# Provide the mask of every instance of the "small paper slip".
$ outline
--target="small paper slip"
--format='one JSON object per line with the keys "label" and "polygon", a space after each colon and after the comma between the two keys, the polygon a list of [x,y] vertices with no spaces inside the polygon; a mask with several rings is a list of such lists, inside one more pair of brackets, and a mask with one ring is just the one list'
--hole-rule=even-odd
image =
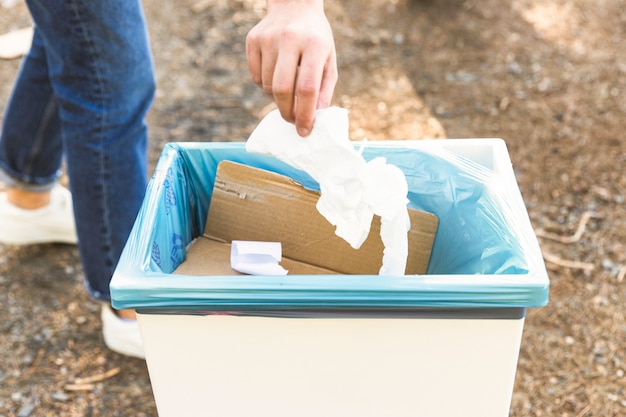
{"label": "small paper slip", "polygon": [[287,275],[288,271],[278,264],[282,258],[282,247],[280,242],[241,241],[233,240],[231,246],[231,268],[241,273],[253,275]]}

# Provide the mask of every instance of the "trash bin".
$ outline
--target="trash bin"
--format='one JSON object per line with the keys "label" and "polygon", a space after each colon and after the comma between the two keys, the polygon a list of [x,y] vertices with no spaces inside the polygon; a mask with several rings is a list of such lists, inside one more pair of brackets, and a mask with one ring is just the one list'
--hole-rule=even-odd
{"label": "trash bin", "polygon": [[219,161],[228,160],[288,175],[312,190],[317,185],[305,174],[274,159],[248,153],[244,143],[172,143],[165,146],[147,191],[145,199],[110,285],[114,308],[136,308],[159,417],[202,416],[239,417],[347,416],[508,417],[526,308],[543,306],[548,302],[549,282],[541,252],[522,199],[503,139],[441,140],[369,142],[361,147],[365,159],[383,156],[404,170],[409,186],[409,206],[436,214],[440,221],[426,275],[389,276],[370,275],[198,276],[173,274],[184,260],[188,245],[203,232]]}

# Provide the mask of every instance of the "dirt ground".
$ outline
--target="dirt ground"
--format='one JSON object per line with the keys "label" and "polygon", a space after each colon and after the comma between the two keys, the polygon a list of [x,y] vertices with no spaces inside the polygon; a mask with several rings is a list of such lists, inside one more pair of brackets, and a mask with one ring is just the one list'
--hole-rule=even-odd
{"label": "dirt ground", "polygon": [[[623,136],[626,111],[626,2],[622,0],[388,0],[326,2],[335,33],[341,74],[333,103],[350,109],[352,139],[394,139],[500,137],[506,141],[532,224],[538,232],[551,277],[549,306],[528,310],[510,413],[514,417],[542,416],[577,417],[626,415],[626,294],[624,278],[626,262],[626,141]],[[0,417],[57,416],[157,416],[145,363],[109,352],[103,346],[97,305],[86,293],[76,247],[60,245],[43,245],[28,247],[0,246]],[[265,11],[263,0],[180,0],[145,3],[152,39],[159,89],[149,117],[151,169],[166,141],[243,141],[272,104],[250,81],[244,54],[244,36]],[[31,23],[21,0],[0,1],[0,34]],[[4,110],[19,60],[0,61],[0,110]],[[101,375],[102,381],[80,380]],[[570,239],[557,241],[549,233]]]}

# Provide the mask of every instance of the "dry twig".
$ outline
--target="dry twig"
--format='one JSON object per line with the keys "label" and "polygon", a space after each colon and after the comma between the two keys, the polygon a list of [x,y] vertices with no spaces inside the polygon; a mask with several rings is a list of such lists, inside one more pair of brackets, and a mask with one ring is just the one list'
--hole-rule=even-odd
{"label": "dry twig", "polygon": [[623,266],[622,266],[618,273],[617,277],[617,281],[621,283],[624,279],[626,275],[626,265],[625,265]]}
{"label": "dry twig", "polygon": [[68,391],[89,391],[94,389],[95,387],[94,383],[103,381],[112,377],[120,373],[121,369],[118,367],[109,370],[103,373],[96,374],[88,377],[81,378],[77,378],[70,384],[65,385],[64,389]]}
{"label": "dry twig", "polygon": [[595,267],[593,264],[584,262],[576,261],[572,261],[563,259],[553,254],[543,251],[543,256],[546,261],[563,267],[574,269],[581,269],[587,271],[592,271]]}
{"label": "dry twig", "polygon": [[582,417],[588,412],[591,410],[591,406],[590,405],[586,405],[576,416],[577,417]]}
{"label": "dry twig", "polygon": [[67,391],[91,391],[95,389],[95,385],[93,384],[66,384],[63,388]]}
{"label": "dry twig", "polygon": [[40,349],[37,354],[36,358],[35,359],[32,363],[31,365],[26,372],[27,375],[30,375],[39,366],[46,352],[44,349]]}
{"label": "dry twig", "polygon": [[91,383],[100,382],[110,378],[118,374],[122,370],[118,367],[109,370],[103,373],[98,374],[83,378],[76,378],[74,381],[75,384],[87,384]]}
{"label": "dry twig", "polygon": [[[537,236],[538,237],[553,240],[565,244],[571,244],[579,241],[585,231],[587,223],[592,216],[590,212],[586,212],[581,216],[576,232],[569,236],[562,236],[539,229],[535,231]],[[586,271],[590,271],[594,269],[594,264],[584,262],[567,260],[561,258],[553,254],[543,251],[543,256],[546,262],[552,263],[563,267],[575,269],[581,269]]]}
{"label": "dry twig", "polygon": [[591,212],[586,212],[581,216],[577,229],[573,235],[567,236],[562,236],[542,230],[543,229],[536,230],[536,235],[541,238],[544,238],[552,240],[557,241],[564,244],[569,244],[574,243],[580,240],[586,228],[587,223],[591,217]]}

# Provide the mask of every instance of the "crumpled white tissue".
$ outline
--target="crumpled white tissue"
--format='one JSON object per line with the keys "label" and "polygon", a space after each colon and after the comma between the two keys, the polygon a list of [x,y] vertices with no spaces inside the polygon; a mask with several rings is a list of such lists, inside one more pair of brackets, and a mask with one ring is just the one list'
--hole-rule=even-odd
{"label": "crumpled white tissue", "polygon": [[336,229],[336,234],[350,244],[353,248],[358,249],[368,236],[374,214],[381,217],[381,239],[385,248],[379,275],[404,275],[408,250],[408,231],[410,227],[407,205],[408,186],[404,174],[398,167],[387,163],[385,158],[379,157],[366,162],[349,138],[348,111],[336,106],[316,111],[314,125],[311,134],[304,138],[298,135],[294,125],[285,121],[277,110],[270,112],[253,131],[246,144],[246,151],[273,156],[294,167],[303,170],[319,183],[321,194],[316,206],[318,210]]}
{"label": "crumpled white tissue", "polygon": [[282,258],[282,246],[280,242],[238,241],[240,240],[233,240],[231,246],[231,268],[244,274],[257,275],[285,275],[289,272],[278,264]]}

